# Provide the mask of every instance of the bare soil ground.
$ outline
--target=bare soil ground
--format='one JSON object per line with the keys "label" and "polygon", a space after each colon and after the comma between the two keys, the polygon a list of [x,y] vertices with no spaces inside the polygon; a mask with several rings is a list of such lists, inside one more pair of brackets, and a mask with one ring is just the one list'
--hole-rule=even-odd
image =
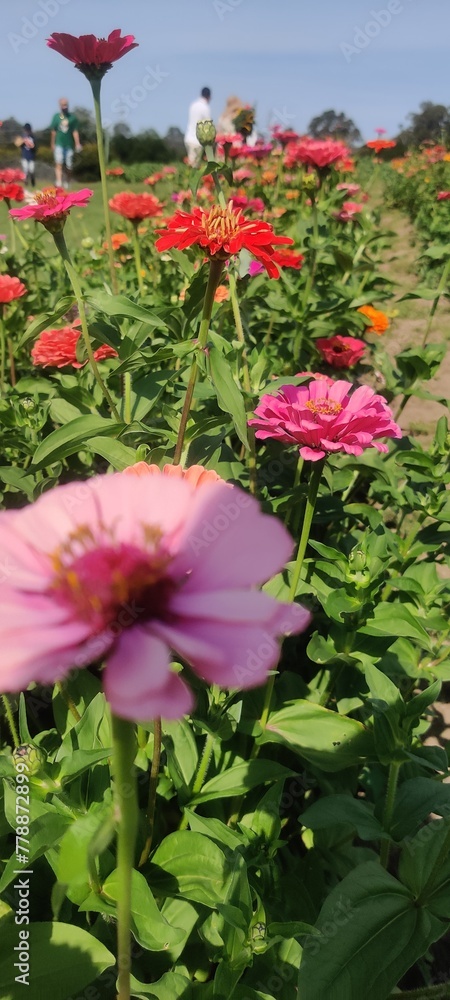
{"label": "bare soil ground", "polygon": [[[391,357],[411,346],[420,345],[423,339],[432,303],[428,301],[416,299],[398,302],[398,298],[407,292],[415,290],[420,282],[417,270],[417,260],[420,250],[413,226],[402,212],[395,210],[387,210],[382,215],[382,227],[395,233],[390,254],[380,267],[394,282],[391,309],[398,309],[398,315],[393,321],[389,332],[385,335],[384,346]],[[428,439],[433,437],[437,420],[443,415],[448,415],[447,408],[434,401],[412,397],[406,405],[399,421],[403,429]],[[450,303],[442,297],[436,311],[428,340],[429,343],[448,343],[450,339]],[[435,378],[426,384],[426,388],[435,395],[448,399],[450,395],[450,353],[449,349]]]}

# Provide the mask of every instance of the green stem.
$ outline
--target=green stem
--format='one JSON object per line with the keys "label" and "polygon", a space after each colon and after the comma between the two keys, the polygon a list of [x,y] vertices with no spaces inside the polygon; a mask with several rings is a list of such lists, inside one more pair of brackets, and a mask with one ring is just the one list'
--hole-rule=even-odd
{"label": "green stem", "polygon": [[63,259],[76,298],[81,324],[82,334],[90,364],[95,378],[104,396],[110,407],[115,419],[120,423],[121,419],[112,397],[101,376],[94,357],[87,324],[83,296],[77,273],[73,265],[65,240],[63,230],[52,233],[56,246]]}
{"label": "green stem", "polygon": [[[300,482],[302,472],[304,463],[304,459],[300,455],[299,457],[296,468],[292,490],[294,494],[296,489]],[[285,523],[286,529],[289,525],[290,519],[293,512],[293,504],[291,504],[288,509],[286,514]]]}
{"label": "green stem", "polygon": [[117,849],[118,899],[117,903],[118,985],[117,1000],[130,1000],[131,940],[131,902],[132,876],[138,821],[138,811],[136,781],[133,769],[133,765],[136,749],[135,729],[133,723],[112,715],[115,809],[118,822]]}
{"label": "green stem", "polygon": [[308,541],[317,498],[318,491],[324,465],[325,458],[314,463],[310,476],[303,523],[301,535],[289,594],[289,600],[294,601],[301,573],[305,553]]}
{"label": "green stem", "polygon": [[141,260],[140,245],[137,231],[138,225],[138,221],[132,223],[132,239],[138,285],[140,295],[144,295],[144,284],[142,274],[142,267]]}
{"label": "green stem", "polygon": [[[292,602],[295,598],[311,527],[320,481],[325,459],[316,462],[311,472],[302,529],[297,556],[290,588],[288,600]],[[268,720],[276,677],[275,671],[271,676],[266,686],[262,713],[260,719],[260,725],[264,729]]]}
{"label": "green stem", "polygon": [[[216,734],[208,733],[205,742],[202,755],[196,776],[192,788],[192,797],[198,794],[201,790],[208,771],[216,739]],[[179,825],[179,830],[183,830],[187,828],[188,824],[188,820],[186,814],[184,814]]]}
{"label": "green stem", "polygon": [[301,320],[298,332],[294,340],[293,351],[295,360],[299,360],[302,346],[306,309],[309,301],[310,295],[313,289],[317,265],[317,244],[319,232],[318,229],[318,215],[315,197],[312,204],[313,243],[311,250],[311,254],[309,271],[301,303]]}
{"label": "green stem", "polygon": [[[246,347],[245,338],[237,293],[236,280],[235,275],[229,271],[229,279],[230,295],[237,336],[237,338],[242,347],[241,357],[242,361],[242,379],[244,390],[246,394],[245,407],[247,412],[252,412],[252,406],[251,396],[252,392]],[[254,496],[257,491],[257,469],[255,435],[254,428],[248,425],[247,430],[249,445],[248,461],[249,475],[249,490]]]}
{"label": "green stem", "polygon": [[425,347],[431,328],[434,316],[440,299],[445,290],[447,280],[450,270],[450,256],[446,261],[436,293],[436,296],[433,301],[430,312],[422,344],[422,347]]}
{"label": "green stem", "polygon": [[132,385],[132,381],[131,372],[127,371],[124,374],[124,380],[123,384],[124,392],[124,419],[127,424],[131,424],[132,420],[131,391]]}
{"label": "green stem", "polygon": [[117,275],[114,260],[114,254],[112,243],[111,225],[109,211],[104,144],[101,110],[100,94],[101,88],[101,80],[91,80],[91,85],[94,103],[98,157],[100,172],[104,219],[111,279],[111,285],[113,294],[117,294]]}
{"label": "green stem", "polygon": [[11,706],[9,699],[6,695],[2,695],[2,700],[12,739],[15,748],[20,745],[20,741]]}
{"label": "green stem", "polygon": [[149,857],[153,839],[157,789],[158,784],[161,758],[162,732],[161,720],[159,717],[154,720],[154,742],[149,784],[149,791],[147,811],[148,834],[146,840],[139,862],[139,868],[143,866]]}
{"label": "green stem", "polygon": [[[395,804],[395,800],[401,763],[395,761],[390,764],[389,769],[388,781],[382,823],[384,831],[388,832],[390,828]],[[390,851],[390,839],[382,840],[380,851],[380,862],[384,869],[388,867]]]}
{"label": "green stem", "polygon": [[[11,253],[14,254],[16,253],[16,235],[15,237],[16,231],[15,222],[13,217],[9,216],[10,225],[11,243]],[[8,212],[10,208],[10,203],[7,199]]]}
{"label": "green stem", "polygon": [[76,723],[81,720],[81,716],[78,710],[65,685],[61,682],[56,682],[56,686],[68,709],[74,718]]}
{"label": "green stem", "polygon": [[[211,259],[208,280],[204,301],[198,339],[198,350],[202,351],[206,347],[214,299],[214,294],[219,283],[224,262]],[[172,464],[179,465],[183,449],[185,433],[195,387],[198,371],[197,357],[195,356],[191,366],[190,374],[181,416],[176,445]]]}
{"label": "green stem", "polygon": [[[213,176],[214,184],[219,203],[222,208],[226,210],[227,204],[226,199],[222,189],[217,170],[214,170],[212,176]],[[205,153],[206,157],[209,162],[214,161],[215,157],[214,154],[214,150],[212,146],[205,146]]]}

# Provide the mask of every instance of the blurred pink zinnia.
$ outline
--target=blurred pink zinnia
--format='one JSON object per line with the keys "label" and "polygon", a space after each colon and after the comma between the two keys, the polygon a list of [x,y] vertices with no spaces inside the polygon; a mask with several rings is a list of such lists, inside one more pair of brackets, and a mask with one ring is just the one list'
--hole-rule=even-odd
{"label": "blurred pink zinnia", "polygon": [[114,713],[126,719],[178,718],[191,709],[194,699],[188,686],[171,667],[171,650],[188,662],[199,677],[227,688],[246,688],[261,685],[279,658],[278,636],[303,631],[310,619],[309,613],[298,604],[282,604],[256,588],[281,569],[292,552],[292,538],[278,519],[263,514],[255,500],[240,490],[220,483],[210,488],[197,489],[187,481],[169,476],[135,476],[118,473],[60,486],[42,495],[32,506],[0,514],[0,545],[2,556],[14,569],[2,588],[0,691],[20,691],[33,682],[51,683],[66,676],[73,667],[82,668],[98,660],[107,661],[103,673],[105,693]]}
{"label": "blurred pink zinnia", "polygon": [[299,453],[304,459],[315,461],[325,458],[328,454],[341,451],[347,454],[360,455],[366,447],[374,447],[381,452],[388,452],[387,446],[378,440],[383,437],[399,438],[403,434],[393,419],[392,413],[383,397],[377,394],[368,386],[360,386],[349,396],[352,384],[342,380],[334,381],[331,385],[314,377],[307,386],[284,385],[277,395],[264,394],[255,412],[255,418],[248,422],[257,428],[256,437],[261,439],[274,438],[286,443],[299,445]]}
{"label": "blurred pink zinnia", "polygon": [[77,36],[62,32],[54,32],[47,41],[48,46],[75,64],[78,69],[89,77],[94,70],[94,75],[101,77],[111,66],[114,62],[139,45],[135,41],[133,35],[121,36],[121,29],[114,29],[107,38],[98,38],[92,34]]}
{"label": "blurred pink zinnia", "polygon": [[73,207],[85,207],[93,194],[92,190],[84,189],[71,193],[58,190],[52,186],[35,194],[33,202],[20,209],[13,209],[8,212],[11,216],[20,220],[32,218],[40,222],[47,228],[62,228],[68,215]]}

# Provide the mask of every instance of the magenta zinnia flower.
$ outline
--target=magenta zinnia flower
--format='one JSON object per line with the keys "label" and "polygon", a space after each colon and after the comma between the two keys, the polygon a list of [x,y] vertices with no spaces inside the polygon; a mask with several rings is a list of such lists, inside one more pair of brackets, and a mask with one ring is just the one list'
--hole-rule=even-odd
{"label": "magenta zinnia flower", "polygon": [[324,360],[334,368],[349,368],[354,366],[364,355],[367,345],[361,339],[337,334],[333,336],[325,338],[318,338],[315,342],[316,347]]}
{"label": "magenta zinnia flower", "polygon": [[47,41],[47,45],[75,64],[75,66],[89,78],[93,76],[100,78],[110,69],[113,63],[137,46],[133,35],[121,36],[121,29],[114,29],[107,38],[98,38],[94,35],[74,36],[68,33],[54,32]]}
{"label": "magenta zinnia flower", "polygon": [[383,437],[398,438],[402,436],[399,426],[394,422],[392,413],[383,397],[366,385],[357,387],[350,395],[352,384],[342,380],[327,384],[325,380],[313,378],[310,384],[298,386],[290,385],[282,386],[277,395],[264,394],[255,412],[256,417],[248,422],[257,428],[256,437],[261,439],[274,438],[289,444],[299,445],[299,453],[304,459],[315,461],[325,458],[328,454],[341,451],[347,454],[360,455],[366,447],[374,447],[381,452],[388,452],[387,446],[378,440]]}
{"label": "magenta zinnia flower", "polygon": [[282,568],[292,551],[292,539],[280,521],[261,513],[257,502],[240,490],[218,482],[197,487],[173,476],[137,476],[118,473],[60,486],[42,496],[28,508],[0,513],[0,546],[3,559],[13,568],[2,587],[0,691],[20,691],[33,681],[48,684],[64,677],[74,667],[84,667],[97,660],[104,662],[104,691],[115,714],[127,719],[178,718],[192,708],[193,696],[183,679],[170,668],[171,649],[190,664],[196,675],[224,687],[245,688],[263,684],[268,670],[276,665],[279,653],[277,638],[285,633],[302,631],[309,622],[309,613],[299,605],[282,604],[255,588]]}
{"label": "magenta zinnia flower", "polygon": [[8,212],[11,216],[20,220],[32,218],[40,222],[51,231],[62,229],[72,207],[85,207],[93,194],[91,189],[82,189],[76,192],[70,193],[58,190],[52,186],[36,193],[33,202],[20,209],[13,209]]}

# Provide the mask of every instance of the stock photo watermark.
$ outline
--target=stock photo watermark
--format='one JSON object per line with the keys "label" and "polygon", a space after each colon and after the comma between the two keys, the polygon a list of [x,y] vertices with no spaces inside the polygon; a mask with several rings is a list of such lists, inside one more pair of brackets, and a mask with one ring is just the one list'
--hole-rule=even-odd
{"label": "stock photo watermark", "polygon": [[[364,25],[355,25],[353,38],[351,42],[341,42],[339,46],[342,53],[348,64],[355,55],[360,55],[381,32],[389,26],[396,15],[402,13],[405,9],[405,3],[400,0],[387,0],[386,7],[382,8],[378,10],[372,9],[368,12],[368,19]],[[412,3],[414,0],[406,0],[407,3]]]}
{"label": "stock photo watermark", "polygon": [[47,27],[49,23],[59,12],[61,8],[67,7],[71,0],[38,0],[37,7],[33,14],[29,18],[22,15],[21,22],[22,22],[18,32],[10,32],[7,37],[9,43],[16,54]]}

